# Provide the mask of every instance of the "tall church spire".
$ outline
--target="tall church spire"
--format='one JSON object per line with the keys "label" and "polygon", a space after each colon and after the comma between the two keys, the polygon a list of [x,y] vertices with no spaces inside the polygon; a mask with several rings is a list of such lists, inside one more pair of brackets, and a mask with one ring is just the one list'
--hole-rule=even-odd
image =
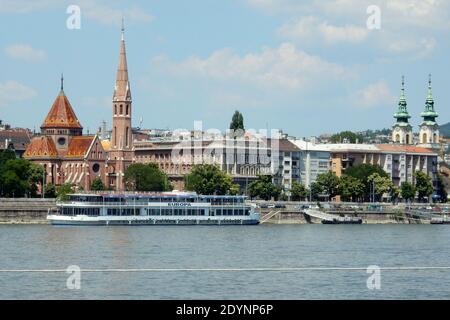
{"label": "tall church spire", "polygon": [[128,74],[126,54],[124,35],[124,26],[123,19],[122,17],[121,40],[120,45],[119,62],[116,77],[115,87],[113,101],[131,101],[131,94],[129,82],[128,78]]}
{"label": "tall church spire", "polygon": [[434,124],[438,115],[434,108],[434,101],[432,93],[431,74],[429,75],[428,86],[428,92],[424,111],[420,114],[423,118],[424,123],[426,122],[429,124]]}
{"label": "tall church spire", "polygon": [[425,110],[420,114],[423,120],[420,126],[420,131],[419,136],[421,144],[432,145],[430,146],[436,145],[439,141],[439,127],[436,121],[438,114],[434,108],[434,100],[432,92],[431,75],[430,73],[428,81],[428,92],[425,105]]}
{"label": "tall church spire", "polygon": [[393,127],[392,136],[392,140],[394,143],[407,144],[411,144],[413,135],[412,132],[412,127],[409,123],[409,119],[411,117],[407,109],[407,104],[405,94],[405,85],[404,76],[402,76],[402,80],[401,93],[398,105],[398,109],[394,116],[396,122]]}
{"label": "tall church spire", "polygon": [[408,119],[412,117],[408,113],[407,107],[406,96],[405,98],[404,76],[402,76],[402,85],[400,99],[398,105],[398,109],[394,116],[397,120],[397,122],[408,123]]}

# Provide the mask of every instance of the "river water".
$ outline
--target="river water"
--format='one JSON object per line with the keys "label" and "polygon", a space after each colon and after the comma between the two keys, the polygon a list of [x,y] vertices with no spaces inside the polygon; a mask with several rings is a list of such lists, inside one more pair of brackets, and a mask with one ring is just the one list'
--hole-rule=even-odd
{"label": "river water", "polygon": [[[1,225],[0,233],[0,299],[450,299],[450,269],[382,269],[394,267],[450,267],[450,225],[286,225],[178,227],[166,226],[132,227],[57,227],[46,225]],[[365,268],[372,265],[380,266],[379,278],[371,278],[368,289],[367,281],[370,275]],[[71,265],[80,266],[79,290],[76,275],[67,280],[71,275],[64,271]],[[313,268],[284,270],[279,268]],[[259,271],[254,268],[270,268]],[[362,268],[354,270],[345,268]]]}

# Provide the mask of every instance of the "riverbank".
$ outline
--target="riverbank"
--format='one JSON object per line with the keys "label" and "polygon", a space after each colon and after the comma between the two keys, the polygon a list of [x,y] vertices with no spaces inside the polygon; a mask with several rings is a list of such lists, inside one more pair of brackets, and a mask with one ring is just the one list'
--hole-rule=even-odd
{"label": "riverbank", "polygon": [[[24,198],[18,199],[6,199],[2,198],[0,201],[0,224],[48,224],[46,217],[49,209],[54,209],[56,206],[56,199],[28,199]],[[328,213],[362,218],[363,224],[429,224],[429,220],[407,217],[404,210],[379,212],[375,211],[363,211],[359,210],[351,211],[346,210],[342,211],[333,210]],[[310,217],[302,212],[292,209],[293,205],[283,209],[261,209],[262,220],[267,224],[321,224],[320,219]],[[271,212],[277,212],[269,219],[264,219],[264,216]]]}
{"label": "riverbank", "polygon": [[46,217],[49,209],[52,209],[56,207],[56,200],[54,199],[14,198],[16,199],[1,198],[0,201],[0,224],[48,224]]}

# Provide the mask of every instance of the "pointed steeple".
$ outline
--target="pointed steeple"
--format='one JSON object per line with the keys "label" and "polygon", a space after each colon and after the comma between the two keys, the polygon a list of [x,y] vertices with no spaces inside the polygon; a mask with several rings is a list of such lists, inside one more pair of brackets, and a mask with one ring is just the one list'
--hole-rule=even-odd
{"label": "pointed steeple", "polygon": [[63,72],[61,75],[61,83],[60,94],[64,94],[64,83]]}
{"label": "pointed steeple", "polygon": [[63,90],[63,76],[61,75],[61,89],[59,94],[54,101],[50,110],[45,119],[43,124],[41,125],[41,129],[67,128],[68,129],[80,129],[81,131],[82,127],[70,103]]}
{"label": "pointed steeple", "polygon": [[423,120],[424,123],[434,124],[436,121],[437,116],[438,118],[438,114],[434,109],[434,99],[432,93],[431,73],[429,76],[428,87],[428,92],[424,110],[421,114],[421,115],[424,119]]}
{"label": "pointed steeple", "polygon": [[402,84],[401,93],[398,105],[398,109],[394,116],[397,120],[397,123],[408,123],[408,119],[412,117],[408,113],[407,107],[406,96],[405,98],[404,76],[402,76]]}
{"label": "pointed steeple", "polygon": [[128,78],[128,74],[126,54],[124,35],[124,26],[123,19],[122,17],[121,40],[120,45],[119,62],[116,77],[115,87],[113,99],[115,101],[131,101],[131,94],[129,82]]}

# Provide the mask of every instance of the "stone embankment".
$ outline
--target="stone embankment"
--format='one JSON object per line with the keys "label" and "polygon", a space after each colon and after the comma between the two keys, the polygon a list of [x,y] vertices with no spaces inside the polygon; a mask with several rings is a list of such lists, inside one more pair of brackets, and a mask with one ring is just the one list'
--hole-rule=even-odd
{"label": "stone embankment", "polygon": [[12,199],[0,198],[0,224],[48,224],[46,217],[48,210],[56,207],[56,203],[55,199],[19,198]]}

